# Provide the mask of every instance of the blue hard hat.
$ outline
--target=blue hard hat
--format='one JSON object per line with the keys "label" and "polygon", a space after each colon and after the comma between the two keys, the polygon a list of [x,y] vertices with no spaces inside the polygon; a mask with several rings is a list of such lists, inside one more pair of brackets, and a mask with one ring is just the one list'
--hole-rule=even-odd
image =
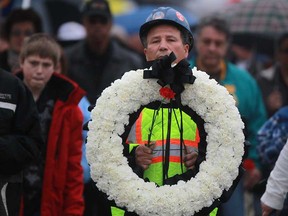
{"label": "blue hard hat", "polygon": [[160,7],[158,8],[153,10],[146,20],[146,21],[140,28],[139,35],[142,43],[143,45],[143,41],[144,37],[146,37],[148,33],[151,28],[157,25],[164,24],[170,24],[181,29],[183,31],[188,34],[189,40],[189,51],[192,49],[194,41],[192,33],[188,22],[184,16],[178,11],[170,7]]}

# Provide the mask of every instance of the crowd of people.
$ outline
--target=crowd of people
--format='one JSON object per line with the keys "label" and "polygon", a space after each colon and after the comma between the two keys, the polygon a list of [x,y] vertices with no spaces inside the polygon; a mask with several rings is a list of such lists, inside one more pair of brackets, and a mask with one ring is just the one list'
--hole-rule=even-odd
{"label": "crowd of people", "polygon": [[[254,216],[277,214],[281,216],[288,215],[287,182],[287,170],[288,107],[288,32],[278,38],[273,65],[258,65],[252,68],[236,61],[235,57],[246,48],[235,44],[227,22],[218,16],[203,17],[197,25],[194,33],[183,15],[171,7],[156,7],[140,28],[139,37],[143,51],[135,50],[113,32],[113,15],[107,0],[89,0],[79,10],[84,31],[83,38],[68,46],[61,44],[56,36],[44,32],[42,19],[35,10],[17,8],[12,10],[1,24],[0,39],[0,171],[0,216],[45,216],[67,215],[92,216],[113,216],[136,215],[118,207],[97,187],[91,177],[90,170],[86,155],[87,124],[90,119],[90,112],[103,91],[126,72],[138,69],[153,68],[158,64],[159,83],[170,85],[175,94],[175,101],[181,101],[181,94],[184,90],[183,83],[174,80],[167,82],[166,75],[172,71],[177,71],[177,67],[171,68],[171,62],[190,72],[193,67],[205,72],[228,90],[233,97],[245,126],[244,133],[246,141],[245,156],[241,165],[245,169],[244,174],[240,172],[239,182],[235,182],[227,200],[215,203],[197,215],[240,216],[250,216],[247,209],[252,210]],[[159,186],[167,184],[176,184],[179,179],[186,181],[195,175],[203,158],[201,146],[206,138],[203,120],[192,110],[188,110],[178,103],[160,107],[157,102],[144,107],[132,116],[124,134],[122,134],[124,153],[134,171],[140,177],[155,183]],[[146,130],[150,121],[157,122],[154,131]],[[166,155],[172,153],[176,161],[167,161]],[[171,145],[178,149],[167,153]],[[173,138],[168,132],[173,130]]]}

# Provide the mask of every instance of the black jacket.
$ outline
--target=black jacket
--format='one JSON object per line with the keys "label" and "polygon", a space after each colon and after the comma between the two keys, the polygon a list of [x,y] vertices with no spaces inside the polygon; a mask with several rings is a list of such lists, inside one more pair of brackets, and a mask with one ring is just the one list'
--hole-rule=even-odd
{"label": "black jacket", "polygon": [[3,195],[6,200],[6,207],[8,215],[19,215],[21,195],[21,187],[23,180],[23,170],[28,164],[34,160],[36,161],[40,155],[39,147],[42,143],[40,128],[36,106],[29,90],[24,85],[22,81],[9,72],[0,69],[0,186],[1,192],[5,185],[6,189],[0,198],[0,203],[1,215],[7,215],[3,210]]}
{"label": "black jacket", "polygon": [[21,172],[26,165],[39,156],[39,147],[42,143],[39,120],[38,119],[38,113],[32,96],[29,90],[24,85],[21,80],[10,73],[0,69],[0,180],[10,182],[22,182],[22,177]]}
{"label": "black jacket", "polygon": [[120,79],[125,72],[132,70],[140,69],[144,67],[144,63],[138,54],[127,49],[122,46],[115,40],[111,40],[108,48],[106,51],[106,53],[100,56],[94,53],[90,50],[86,41],[84,40],[67,49],[65,54],[67,58],[68,64],[68,77],[75,81],[82,88],[87,92],[87,97],[91,104],[95,104],[96,99],[97,99],[105,88],[111,85],[116,79]]}
{"label": "black jacket", "polygon": [[7,50],[0,53],[0,62],[1,68],[5,70],[10,72],[11,70],[11,68],[8,63],[8,52]]}

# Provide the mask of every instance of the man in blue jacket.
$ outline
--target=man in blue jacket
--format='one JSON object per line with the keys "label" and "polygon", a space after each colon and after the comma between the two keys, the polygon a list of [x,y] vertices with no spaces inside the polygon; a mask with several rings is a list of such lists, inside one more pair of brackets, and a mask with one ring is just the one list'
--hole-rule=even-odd
{"label": "man in blue jacket", "polygon": [[[196,58],[191,59],[189,63],[192,69],[195,65],[199,71],[200,70],[207,72],[208,74],[222,85],[226,87],[229,93],[233,95],[245,126],[245,132],[246,138],[251,144],[248,153],[248,159],[254,163],[253,168],[247,173],[244,184],[246,189],[251,190],[255,184],[259,182],[261,178],[261,173],[259,165],[259,157],[256,151],[257,142],[256,137],[257,132],[266,120],[266,113],[260,89],[252,76],[247,72],[226,61],[225,57],[227,53],[230,37],[229,29],[227,23],[223,20],[217,17],[205,17],[200,22],[196,31]],[[243,184],[239,184],[229,201],[223,205],[223,215],[244,216],[244,193]],[[260,201],[259,203],[259,211],[260,209]],[[236,208],[238,212],[234,212]]]}

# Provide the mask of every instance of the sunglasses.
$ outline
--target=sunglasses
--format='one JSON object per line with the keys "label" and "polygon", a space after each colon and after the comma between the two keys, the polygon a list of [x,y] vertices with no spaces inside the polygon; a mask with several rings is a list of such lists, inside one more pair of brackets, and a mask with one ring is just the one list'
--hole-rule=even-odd
{"label": "sunglasses", "polygon": [[91,16],[93,17],[89,17],[88,20],[90,24],[97,24],[99,23],[103,25],[106,25],[108,22],[109,21],[108,18],[99,16]]}
{"label": "sunglasses", "polygon": [[34,32],[31,30],[22,31],[18,29],[16,29],[12,31],[11,34],[13,36],[18,37],[22,35],[25,36],[31,36]]}

